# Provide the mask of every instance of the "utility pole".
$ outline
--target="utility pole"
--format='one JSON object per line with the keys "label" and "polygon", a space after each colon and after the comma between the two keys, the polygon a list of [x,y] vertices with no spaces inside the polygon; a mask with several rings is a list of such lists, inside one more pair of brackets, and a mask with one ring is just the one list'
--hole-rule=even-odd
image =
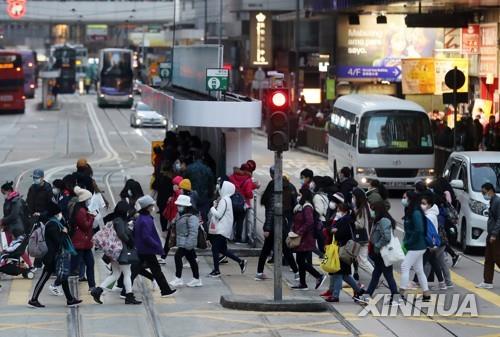
{"label": "utility pole", "polygon": [[207,23],[208,17],[208,0],[204,0],[204,44],[208,43],[207,42],[207,31],[208,21]]}
{"label": "utility pole", "polygon": [[294,112],[298,109],[299,95],[299,66],[300,58],[299,54],[300,36],[300,0],[296,0],[295,33],[295,38],[294,45],[295,51],[295,65],[294,98],[294,102],[293,106]]}
{"label": "utility pole", "polygon": [[171,59],[171,74],[173,73],[174,65],[174,50],[176,38],[176,6],[177,0],[174,0],[173,17],[172,37]]}
{"label": "utility pole", "polygon": [[282,293],[282,267],[283,233],[282,229],[283,225],[283,183],[282,160],[282,151],[276,151],[275,154],[274,188],[274,245],[273,249],[274,253],[274,301],[282,301],[283,298]]}
{"label": "utility pole", "polygon": [[219,27],[218,42],[219,46],[222,45],[222,35],[223,29],[222,25],[223,9],[223,0],[219,0]]}

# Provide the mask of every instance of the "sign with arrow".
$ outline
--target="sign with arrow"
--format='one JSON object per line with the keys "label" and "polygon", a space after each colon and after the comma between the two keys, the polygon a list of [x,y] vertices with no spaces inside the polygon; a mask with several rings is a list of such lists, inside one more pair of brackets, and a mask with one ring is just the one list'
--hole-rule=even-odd
{"label": "sign with arrow", "polygon": [[364,79],[373,78],[380,79],[393,82],[400,81],[401,73],[401,69],[398,67],[385,67],[363,66],[338,66],[337,69],[337,78],[353,78]]}

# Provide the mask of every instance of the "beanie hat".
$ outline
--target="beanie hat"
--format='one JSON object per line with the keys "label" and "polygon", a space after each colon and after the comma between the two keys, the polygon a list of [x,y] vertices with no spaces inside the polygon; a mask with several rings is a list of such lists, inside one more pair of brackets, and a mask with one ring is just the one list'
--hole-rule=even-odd
{"label": "beanie hat", "polygon": [[137,204],[138,204],[140,210],[145,209],[153,205],[155,205],[155,200],[149,195],[145,195],[137,200]]}
{"label": "beanie hat", "polygon": [[91,198],[92,198],[92,193],[89,191],[78,186],[77,185],[74,189],[74,192],[75,194],[78,198],[78,202],[83,202]]}
{"label": "beanie hat", "polygon": [[53,202],[49,202],[47,206],[47,213],[48,217],[52,217],[62,212],[60,208],[57,204]]}
{"label": "beanie hat", "polygon": [[179,184],[179,188],[180,188],[184,190],[191,191],[192,189],[191,181],[188,179],[183,179]]}
{"label": "beanie hat", "polygon": [[173,185],[175,185],[179,186],[179,185],[183,179],[181,176],[177,176],[173,178],[172,181]]}

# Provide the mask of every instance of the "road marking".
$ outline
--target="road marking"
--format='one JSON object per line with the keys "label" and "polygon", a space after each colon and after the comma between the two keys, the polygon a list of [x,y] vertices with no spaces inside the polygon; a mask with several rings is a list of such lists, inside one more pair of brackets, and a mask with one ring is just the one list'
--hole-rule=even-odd
{"label": "road marking", "polygon": [[5,330],[18,329],[23,330],[27,329],[27,330],[31,329],[44,330],[57,331],[61,331],[65,329],[52,327],[53,326],[57,326],[64,325],[64,321],[43,321],[45,322],[33,323],[16,323],[12,324],[8,323],[0,323],[0,330]]}
{"label": "road marking", "polygon": [[0,164],[0,168],[12,166],[28,164],[34,162],[41,160],[41,158],[31,158],[27,159],[18,161],[11,161],[6,163],[2,163]]}
{"label": "road marking", "polygon": [[475,294],[484,300],[493,304],[497,307],[500,307],[500,295],[488,290],[484,289],[476,288],[474,283],[468,280],[464,277],[450,270],[450,272],[453,282],[460,287],[465,289],[470,292]]}
{"label": "road marking", "polygon": [[32,289],[33,280],[25,279],[13,279],[11,283],[7,305],[23,305],[27,304],[31,289]]}

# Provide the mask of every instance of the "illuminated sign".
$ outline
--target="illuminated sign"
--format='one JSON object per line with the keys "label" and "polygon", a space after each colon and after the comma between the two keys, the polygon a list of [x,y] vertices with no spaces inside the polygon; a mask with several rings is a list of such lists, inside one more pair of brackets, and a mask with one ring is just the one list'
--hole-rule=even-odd
{"label": "illuminated sign", "polygon": [[271,16],[260,12],[251,16],[250,24],[251,30],[250,43],[251,41],[251,64],[255,66],[270,66],[272,62],[272,23]]}
{"label": "illuminated sign", "polygon": [[6,10],[8,15],[13,19],[19,19],[23,17],[26,13],[26,0],[7,0],[7,6]]}
{"label": "illuminated sign", "polygon": [[0,64],[0,69],[13,69],[14,67],[15,66],[11,63],[7,63],[9,64]]}

